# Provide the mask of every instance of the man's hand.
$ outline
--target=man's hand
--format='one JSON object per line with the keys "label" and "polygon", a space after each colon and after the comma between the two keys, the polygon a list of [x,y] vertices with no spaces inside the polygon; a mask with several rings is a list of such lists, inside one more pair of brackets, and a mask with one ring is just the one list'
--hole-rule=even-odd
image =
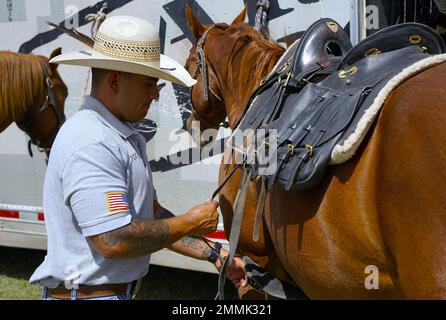
{"label": "man's hand", "polygon": [[242,258],[239,256],[234,256],[234,257],[231,264],[227,267],[226,274],[227,278],[231,280],[231,281],[234,285],[236,289],[238,289],[247,285],[247,281],[245,277],[244,264]]}
{"label": "man's hand", "polygon": [[198,205],[189,210],[185,215],[189,220],[191,224],[195,226],[191,234],[200,235],[205,235],[211,233],[217,229],[218,221],[218,214],[217,209],[220,204],[216,201],[212,201],[208,200],[203,204]]}
{"label": "man's hand", "polygon": [[[231,263],[226,270],[226,277],[231,280],[237,290],[241,287],[245,287],[247,284],[246,277],[245,279],[244,263],[242,259],[239,255],[235,255]],[[222,268],[221,261],[218,259],[215,264],[216,269],[220,272],[221,268]],[[224,259],[228,256],[229,252],[222,248],[221,255]]]}

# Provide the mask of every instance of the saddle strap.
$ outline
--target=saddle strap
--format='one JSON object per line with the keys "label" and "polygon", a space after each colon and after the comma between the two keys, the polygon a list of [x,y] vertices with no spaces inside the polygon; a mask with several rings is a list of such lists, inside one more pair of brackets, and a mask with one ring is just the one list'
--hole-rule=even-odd
{"label": "saddle strap", "polygon": [[261,177],[261,191],[260,193],[256,211],[255,221],[253,231],[253,240],[257,242],[259,240],[260,226],[262,220],[265,203],[266,197],[266,178],[263,174]]}
{"label": "saddle strap", "polygon": [[265,119],[269,119],[269,117],[274,111],[277,106],[277,102],[280,98],[282,85],[279,83],[274,83],[271,87],[264,91],[265,99],[262,103],[261,107],[258,107],[255,114],[250,120],[248,124],[254,128],[258,128]]}
{"label": "saddle strap", "polygon": [[262,123],[261,127],[265,127],[273,121],[274,121],[278,113],[281,109],[284,96],[285,86],[281,85],[279,85],[278,99],[275,101],[274,106],[272,109],[266,116]]}
{"label": "saddle strap", "polygon": [[226,270],[227,266],[231,264],[237,247],[240,235],[246,198],[249,185],[251,181],[252,171],[249,165],[245,170],[242,177],[240,186],[236,197],[232,222],[230,231],[229,244],[229,254],[226,258],[224,262],[219,275],[218,288],[218,297],[220,300],[224,300],[224,286],[225,282]]}

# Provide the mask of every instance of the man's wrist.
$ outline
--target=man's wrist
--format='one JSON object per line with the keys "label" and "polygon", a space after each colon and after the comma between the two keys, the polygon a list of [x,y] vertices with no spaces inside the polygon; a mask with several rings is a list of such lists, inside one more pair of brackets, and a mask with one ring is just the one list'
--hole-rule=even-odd
{"label": "man's wrist", "polygon": [[215,263],[217,261],[218,257],[214,250],[213,250],[209,247],[205,249],[203,256],[206,260],[212,263]]}
{"label": "man's wrist", "polygon": [[221,249],[222,247],[221,243],[215,242],[214,244],[214,248],[209,248],[211,247],[206,248],[204,253],[203,255],[206,260],[214,264],[216,263],[219,258]]}

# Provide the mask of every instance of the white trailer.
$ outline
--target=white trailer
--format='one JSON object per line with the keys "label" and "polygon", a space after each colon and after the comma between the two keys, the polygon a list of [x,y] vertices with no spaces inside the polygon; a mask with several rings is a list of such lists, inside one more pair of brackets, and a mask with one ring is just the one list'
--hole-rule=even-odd
{"label": "white trailer", "polygon": [[[109,7],[104,11],[109,15],[132,15],[146,19],[159,28],[163,52],[183,63],[188,55],[193,40],[187,26],[184,10],[185,3],[190,3],[203,22],[231,22],[244,7],[243,0],[203,0],[199,1],[179,0],[111,0],[107,1],[89,0],[0,0],[0,50],[8,50],[39,54],[48,56],[54,48],[62,47],[64,52],[82,49],[82,44],[52,29],[46,24],[46,20],[79,28],[83,33],[90,34],[91,22],[85,22],[85,15],[99,11],[105,3]],[[165,83],[162,88],[159,102],[154,102],[147,117],[151,120],[156,133],[147,144],[147,150],[160,203],[176,214],[180,214],[209,197],[216,187],[221,154],[187,165],[175,163],[176,153],[197,150],[188,133],[184,131],[184,121],[190,113],[187,90]],[[34,157],[30,157],[27,147],[28,137],[13,124],[0,135],[0,245],[46,250],[46,237],[42,204],[42,189],[46,166],[44,156],[34,149]],[[269,25],[271,37],[283,42],[285,35],[298,35],[319,18],[331,17],[345,27],[351,19],[358,20],[358,14],[352,14],[352,0],[301,1],[291,0],[270,1]],[[68,118],[78,109],[84,96],[89,90],[89,69],[62,65],[58,69],[69,90],[69,95],[66,101],[65,112]],[[216,272],[210,264],[181,256],[168,250],[161,250],[153,255],[152,263],[160,265],[207,272]],[[228,244],[220,222],[218,231],[208,236]],[[248,0],[250,23],[254,18],[256,0]],[[230,133],[222,128],[219,134],[219,140]],[[357,29],[355,34],[361,34]]]}

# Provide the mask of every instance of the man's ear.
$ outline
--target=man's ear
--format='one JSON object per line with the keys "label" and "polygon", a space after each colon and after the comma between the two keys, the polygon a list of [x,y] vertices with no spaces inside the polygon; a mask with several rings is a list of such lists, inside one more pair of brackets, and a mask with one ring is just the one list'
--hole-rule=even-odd
{"label": "man's ear", "polygon": [[106,74],[107,84],[108,86],[112,91],[115,94],[119,93],[119,85],[122,80],[122,73],[118,71],[111,71]]}
{"label": "man's ear", "polygon": [[193,12],[189,4],[186,3],[185,7],[185,11],[187,19],[188,25],[194,36],[196,40],[200,39],[206,29],[200,22]]}
{"label": "man's ear", "polygon": [[235,25],[239,24],[244,23],[246,16],[247,10],[247,6],[246,3],[242,11],[241,12],[234,20],[231,24],[231,25]]}

